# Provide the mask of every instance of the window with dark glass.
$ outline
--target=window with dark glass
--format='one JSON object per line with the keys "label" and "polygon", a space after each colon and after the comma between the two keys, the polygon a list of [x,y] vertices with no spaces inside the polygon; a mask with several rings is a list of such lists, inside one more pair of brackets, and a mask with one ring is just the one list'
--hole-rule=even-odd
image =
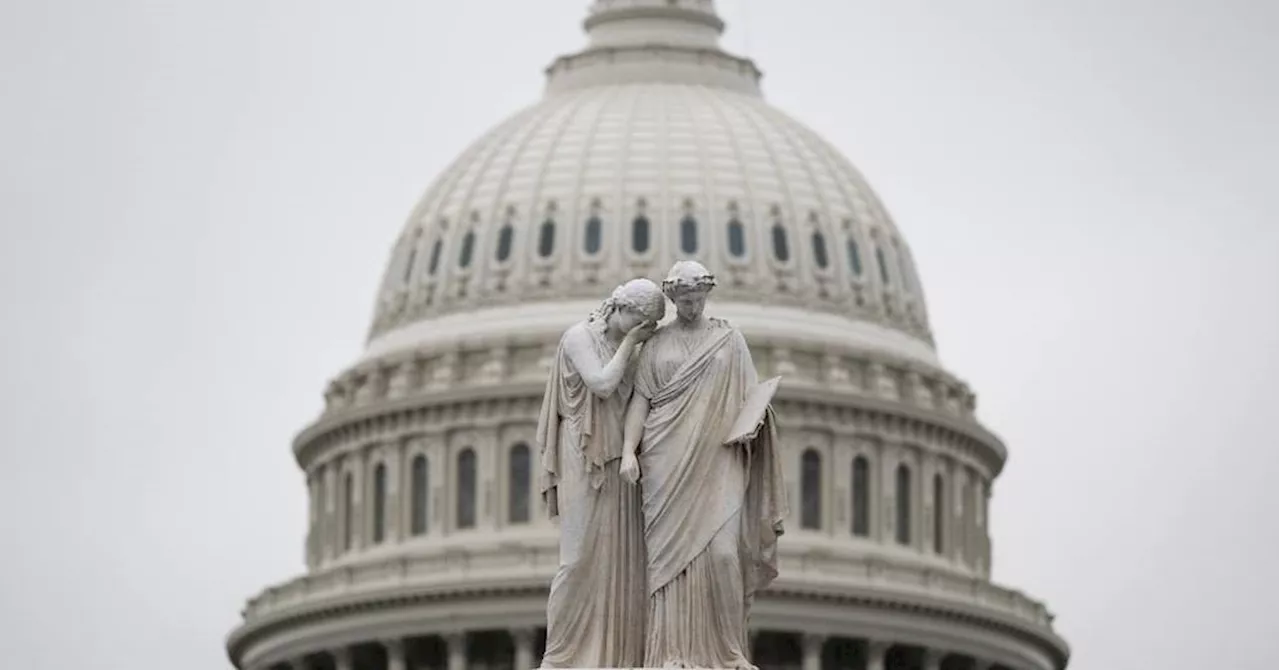
{"label": "window with dark glass", "polygon": [[696,220],[691,216],[687,215],[680,221],[680,240],[682,252],[686,254],[696,254],[698,245],[697,236],[698,233]]}
{"label": "window with dark glass", "polygon": [[555,225],[553,219],[548,219],[540,225],[538,244],[538,255],[544,258],[550,257],[554,249]]}
{"label": "window with dark glass", "polygon": [[650,223],[648,218],[643,215],[639,215],[633,220],[632,227],[632,244],[633,250],[637,253],[645,253],[649,250],[650,244]]}
{"label": "window with dark glass", "polygon": [[427,458],[423,455],[417,455],[413,460],[411,466],[410,499],[411,506],[410,517],[410,533],[415,536],[425,534],[428,528],[428,480],[429,471]]}
{"label": "window with dark glass", "polygon": [[531,475],[531,455],[529,447],[523,443],[518,443],[511,448],[509,458],[509,477],[508,522],[513,523],[527,523],[530,519]]}
{"label": "window with dark glass", "polygon": [[477,470],[476,455],[473,449],[466,448],[457,455],[456,525],[457,529],[469,529],[474,527],[476,523],[476,483]]}
{"label": "window with dark glass", "polygon": [[934,517],[933,522],[934,548],[936,553],[940,554],[944,553],[944,522],[946,515],[946,508],[944,490],[944,481],[941,474],[935,474],[933,485]]}
{"label": "window with dark glass", "polygon": [[862,265],[859,253],[859,248],[857,242],[854,238],[850,237],[847,241],[846,246],[847,260],[851,274],[856,277],[861,276],[862,272]]}
{"label": "window with dark glass", "polygon": [[[801,636],[790,632],[762,630],[750,636],[752,639],[751,662],[763,670],[799,670],[804,667],[804,651],[801,645]],[[832,667],[860,667],[851,666],[829,666]]]}
{"label": "window with dark glass", "polygon": [[802,456],[801,491],[802,495],[801,518],[801,527],[807,529],[821,529],[822,494],[821,485],[821,456],[815,449],[807,449]]}
{"label": "window with dark glass", "polygon": [[461,245],[459,255],[459,267],[465,269],[470,265],[474,249],[475,235],[473,231],[468,231],[464,236]]}
{"label": "window with dark glass", "polygon": [[865,537],[869,535],[870,507],[870,491],[869,464],[866,458],[858,455],[853,461],[852,474],[852,531],[855,536]]}
{"label": "window with dark glass", "polygon": [[344,477],[343,484],[343,516],[342,520],[344,537],[343,541],[343,545],[345,552],[351,550],[354,540],[354,481],[351,473],[347,473]]}
{"label": "window with dark glass", "polygon": [[738,219],[734,218],[729,221],[727,225],[728,247],[730,254],[737,258],[741,258],[746,254],[745,233],[743,225]]}
{"label": "window with dark glass", "polygon": [[584,251],[589,255],[595,255],[601,250],[602,244],[602,220],[597,216],[593,215],[587,220],[584,232]]}
{"label": "window with dark glass", "polygon": [[911,471],[906,465],[899,465],[896,474],[896,539],[899,544],[910,545],[912,536],[911,519]]}
{"label": "window with dark glass", "polygon": [[386,466],[380,463],[375,468],[373,478],[373,514],[372,541],[376,544],[382,542],[385,536],[387,483],[386,478]]}
{"label": "window with dark glass", "polygon": [[442,240],[437,239],[434,243],[429,261],[428,272],[429,275],[434,276],[437,271],[442,251]]}
{"label": "window with dark glass", "polygon": [[505,262],[510,256],[512,248],[514,231],[513,227],[509,222],[500,229],[495,254],[495,259],[499,262]]}
{"label": "window with dark glass", "polygon": [[829,261],[825,241],[825,237],[819,232],[815,231],[811,237],[813,255],[816,265],[821,269],[827,268]]}
{"label": "window with dark glass", "polygon": [[775,224],[772,228],[772,242],[775,259],[780,262],[785,263],[789,261],[789,250],[787,237],[785,228],[780,224]]}
{"label": "window with dark glass", "polygon": [[875,254],[880,275],[882,282],[886,285],[890,284],[890,277],[888,269],[887,261],[882,248],[878,247],[875,250]]}

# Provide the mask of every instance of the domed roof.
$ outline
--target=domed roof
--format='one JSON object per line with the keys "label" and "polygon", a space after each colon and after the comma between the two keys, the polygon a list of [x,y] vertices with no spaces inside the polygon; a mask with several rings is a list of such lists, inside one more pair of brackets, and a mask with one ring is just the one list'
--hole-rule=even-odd
{"label": "domed roof", "polygon": [[875,194],[849,161],[817,134],[765,102],[758,88],[759,71],[752,62],[723,53],[716,44],[722,25],[707,0],[597,0],[585,24],[591,41],[584,51],[560,58],[549,67],[545,97],[480,137],[437,178],[414,209],[395,247],[382,285],[370,342],[424,322],[479,308],[604,297],[616,284],[637,276],[660,278],[676,259],[698,259],[719,277],[715,301],[784,306],[895,332],[932,351],[924,300],[907,246]]}

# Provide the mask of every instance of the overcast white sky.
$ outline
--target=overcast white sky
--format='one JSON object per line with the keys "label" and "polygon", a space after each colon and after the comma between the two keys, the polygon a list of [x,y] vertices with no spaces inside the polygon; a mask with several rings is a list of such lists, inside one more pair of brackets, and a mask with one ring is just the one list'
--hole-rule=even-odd
{"label": "overcast white sky", "polygon": [[[248,595],[302,571],[305,493],[289,440],[318,411],[324,382],[359,354],[388,248],[420,191],[471,138],[540,94],[542,66],[583,43],[578,27],[588,0],[152,1],[43,0],[0,3],[0,529],[0,666],[15,668],[225,669],[222,641]],[[721,0],[727,47],[758,60],[769,99],[844,150],[881,194],[916,253],[944,361],[978,390],[980,415],[1009,444],[1011,462],[996,484],[992,510],[996,579],[1047,600],[1074,651],[1073,670],[1267,668],[1277,666],[1277,8],[1267,0],[935,0]]]}

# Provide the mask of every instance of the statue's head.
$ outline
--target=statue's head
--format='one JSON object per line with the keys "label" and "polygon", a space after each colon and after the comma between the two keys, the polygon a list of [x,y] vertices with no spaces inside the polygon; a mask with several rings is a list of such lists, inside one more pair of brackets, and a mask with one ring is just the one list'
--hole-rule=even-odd
{"label": "statue's head", "polygon": [[700,317],[704,309],[707,296],[716,285],[715,276],[701,264],[694,261],[678,261],[672,268],[662,283],[662,292],[675,304],[678,318],[685,321],[692,321]]}
{"label": "statue's head", "polygon": [[644,278],[637,278],[618,286],[600,307],[595,316],[622,333],[626,333],[636,326],[646,321],[660,321],[665,315],[665,302],[662,291],[655,282]]}

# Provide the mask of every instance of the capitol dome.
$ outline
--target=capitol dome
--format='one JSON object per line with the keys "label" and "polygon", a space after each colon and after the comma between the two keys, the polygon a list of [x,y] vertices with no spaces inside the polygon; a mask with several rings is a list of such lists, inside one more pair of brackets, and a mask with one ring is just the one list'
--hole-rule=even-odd
{"label": "capitol dome", "polygon": [[784,376],[776,403],[792,516],[780,547],[780,578],[756,601],[751,620],[754,660],[762,669],[1064,669],[1069,655],[1043,603],[992,582],[986,500],[1007,456],[1003,444],[975,419],[973,392],[937,360],[920,282],[907,244],[867,182],[838,150],[763,99],[756,64],[720,50],[721,23],[709,0],[595,0],[585,23],[588,47],[549,65],[545,96],[476,140],[428,187],[395,243],[379,290],[366,350],[325,389],[325,410],[295,439],[294,452],[306,476],[311,503],[305,574],[253,597],[227,643],[231,660],[241,670],[393,670],[537,667],[544,637],[546,592],[557,563],[556,529],[538,501],[533,435],[549,362],[563,329],[586,316],[613,287],[635,276],[661,278],[676,260],[697,259],[718,276],[707,311],[741,328],[762,376]]}

